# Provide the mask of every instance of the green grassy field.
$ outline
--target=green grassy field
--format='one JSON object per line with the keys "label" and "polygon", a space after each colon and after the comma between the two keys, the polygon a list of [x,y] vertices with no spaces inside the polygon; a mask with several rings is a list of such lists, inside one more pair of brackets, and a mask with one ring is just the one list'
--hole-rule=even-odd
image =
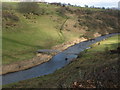
{"label": "green grassy field", "polygon": [[[110,55],[109,50],[114,50],[118,47],[118,43],[120,43],[120,42],[118,39],[118,35],[111,37],[105,40],[100,42],[101,44],[88,50],[86,51],[88,52],[82,51],[82,57],[80,52],[80,58],[78,58],[74,61],[68,65],[63,68],[58,70],[52,74],[47,75],[31,79],[27,80],[21,81],[20,82],[7,85],[4,86],[4,88],[33,88],[31,87],[38,88],[65,88],[69,87],[68,88],[72,87],[72,83],[75,81],[79,81],[84,87],[85,88],[88,86],[85,86],[91,84],[86,81],[89,80],[94,80],[95,84],[96,82],[102,82],[100,83],[104,86],[97,86],[94,84],[93,84],[94,86],[100,88],[98,87],[102,87],[113,88],[118,87],[118,76],[117,78],[118,73],[115,71],[118,70],[118,58],[119,58],[117,53],[115,54],[111,54]],[[106,53],[105,46],[109,47],[109,48]],[[97,83],[97,85],[101,85],[98,83]],[[91,45],[94,46],[95,44]],[[120,38],[120,35],[119,36]]]}
{"label": "green grassy field", "polygon": [[[108,38],[107,40],[98,42],[98,43],[91,45],[92,48],[86,51],[91,52],[101,52],[107,50],[105,49],[109,50],[113,50],[116,49],[119,45],[120,44],[120,40],[118,39],[120,36],[118,35],[116,35],[116,36]],[[100,45],[97,44],[100,43]]]}

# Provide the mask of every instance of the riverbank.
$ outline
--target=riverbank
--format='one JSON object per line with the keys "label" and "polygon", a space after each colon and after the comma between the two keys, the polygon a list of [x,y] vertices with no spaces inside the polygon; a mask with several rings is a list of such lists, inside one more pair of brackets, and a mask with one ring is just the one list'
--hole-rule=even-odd
{"label": "riverbank", "polygon": [[[13,72],[15,72],[28,69],[36,66],[49,61],[50,59],[51,61],[51,58],[57,54],[59,53],[55,53],[53,52],[48,54],[46,53],[37,53],[35,57],[29,60],[19,61],[14,63],[1,66],[2,70],[2,72],[0,72],[0,74],[5,74]],[[78,38],[72,41],[69,41],[59,45],[54,46],[50,49],[54,50],[57,50],[61,52],[74,45],[87,40],[86,38],[82,37],[80,38]],[[94,37],[98,37],[102,35],[99,35],[101,34],[97,35]]]}
{"label": "riverbank", "polygon": [[59,51],[63,51],[69,47],[70,47],[74,45],[87,40],[88,39],[86,39],[83,37],[79,38],[78,38],[72,41],[69,41],[59,45],[53,46],[52,49],[59,50]]}
{"label": "riverbank", "polygon": [[[10,64],[1,66],[0,68],[2,68],[2,72],[0,72],[0,74],[5,74],[14,72],[28,69],[41,64],[50,61],[48,60],[52,60],[50,59],[55,55],[59,53],[44,54],[46,53],[42,54],[43,53],[37,53],[35,57],[29,60],[20,61]],[[82,38],[78,38],[80,39],[75,39],[77,40],[67,42],[60,45],[57,45],[51,48],[54,50],[64,51],[66,49],[71,46],[86,40],[88,39]]]}
{"label": "riverbank", "polygon": [[0,74],[5,74],[14,72],[28,69],[43,63],[46,62],[48,62],[52,57],[52,55],[43,54],[39,54],[39,55],[29,60],[19,61],[11,64],[5,65],[2,66],[2,72]]}
{"label": "riverbank", "polygon": [[[118,73],[117,71],[119,67],[118,60],[119,60],[118,53],[119,52],[111,53],[110,54],[110,50],[116,50],[117,47],[118,49],[118,45],[120,42],[118,39],[118,35],[111,37],[106,39],[106,40],[100,42],[100,45],[96,45],[96,44],[91,45],[92,48],[91,48],[86,51],[81,52],[80,55],[82,57],[79,57],[74,61],[70,63],[64,67],[58,70],[51,74],[43,76],[30,79],[7,85],[4,86],[4,88],[42,88],[77,88],[75,87],[80,88],[117,88],[119,85],[118,77]],[[77,84],[77,85],[74,84],[78,83]]]}

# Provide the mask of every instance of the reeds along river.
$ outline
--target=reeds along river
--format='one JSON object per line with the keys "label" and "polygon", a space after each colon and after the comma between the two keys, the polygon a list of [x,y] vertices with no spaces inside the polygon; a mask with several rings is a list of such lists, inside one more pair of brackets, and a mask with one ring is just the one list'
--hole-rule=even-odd
{"label": "reeds along river", "polygon": [[[77,54],[78,54],[82,51],[90,47],[88,46],[90,45],[97,42],[107,38],[108,37],[118,34],[119,33],[114,33],[116,34],[110,34],[103,36],[98,37],[93,40],[89,40],[87,41],[81,42],[78,44],[72,46],[62,52],[61,52],[53,57],[52,58],[50,61],[37,66],[30,69],[16,72],[7,74],[6,75],[0,76],[1,77],[2,77],[2,82],[3,86],[5,84],[7,84],[20,81],[23,80],[24,80],[36,77],[46,75],[52,73],[58,69],[62,68],[63,67],[68,64],[71,60],[77,58]],[[67,57],[67,61],[66,59]]]}

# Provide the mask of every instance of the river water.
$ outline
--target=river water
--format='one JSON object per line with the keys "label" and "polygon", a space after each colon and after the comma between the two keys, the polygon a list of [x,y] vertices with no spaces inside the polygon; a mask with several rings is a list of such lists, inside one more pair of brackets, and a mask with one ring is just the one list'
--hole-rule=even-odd
{"label": "river water", "polygon": [[[57,70],[58,69],[59,69],[70,63],[71,60],[77,58],[77,54],[78,54],[88,48],[89,48],[89,44],[90,45],[97,42],[107,38],[108,37],[115,35],[117,34],[109,34],[107,35],[98,37],[94,40],[90,41],[90,40],[82,42],[78,44],[74,45],[70,47],[64,51],[59,53],[53,57],[50,61],[34,67],[27,70],[20,71],[12,73],[7,74],[0,76],[1,78],[2,76],[2,82],[3,86],[5,84],[7,84],[20,81],[23,80],[24,80],[36,77],[45,75],[50,74]],[[67,58],[68,58],[68,60],[64,60]]]}

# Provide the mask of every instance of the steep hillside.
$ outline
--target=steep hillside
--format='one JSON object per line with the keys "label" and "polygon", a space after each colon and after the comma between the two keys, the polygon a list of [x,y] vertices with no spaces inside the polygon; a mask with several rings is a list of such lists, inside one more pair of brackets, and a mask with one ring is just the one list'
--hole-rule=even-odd
{"label": "steep hillside", "polygon": [[[100,35],[104,35],[105,34],[119,32],[120,25],[119,27],[118,22],[118,11],[116,10],[94,9],[96,8],[81,8],[83,7],[61,6],[53,5],[41,3],[37,3],[38,7],[40,7],[39,11],[28,13],[22,12],[20,10],[19,3],[9,3],[5,2],[7,3],[3,3],[3,52],[3,64],[9,64],[14,62],[23,60],[27,60],[34,57],[35,55],[36,50],[41,49],[47,49],[51,48],[51,47],[62,43],[67,41],[71,41],[78,38],[83,37],[87,38],[88,39],[96,37]],[[32,8],[27,9],[32,11]]]}

